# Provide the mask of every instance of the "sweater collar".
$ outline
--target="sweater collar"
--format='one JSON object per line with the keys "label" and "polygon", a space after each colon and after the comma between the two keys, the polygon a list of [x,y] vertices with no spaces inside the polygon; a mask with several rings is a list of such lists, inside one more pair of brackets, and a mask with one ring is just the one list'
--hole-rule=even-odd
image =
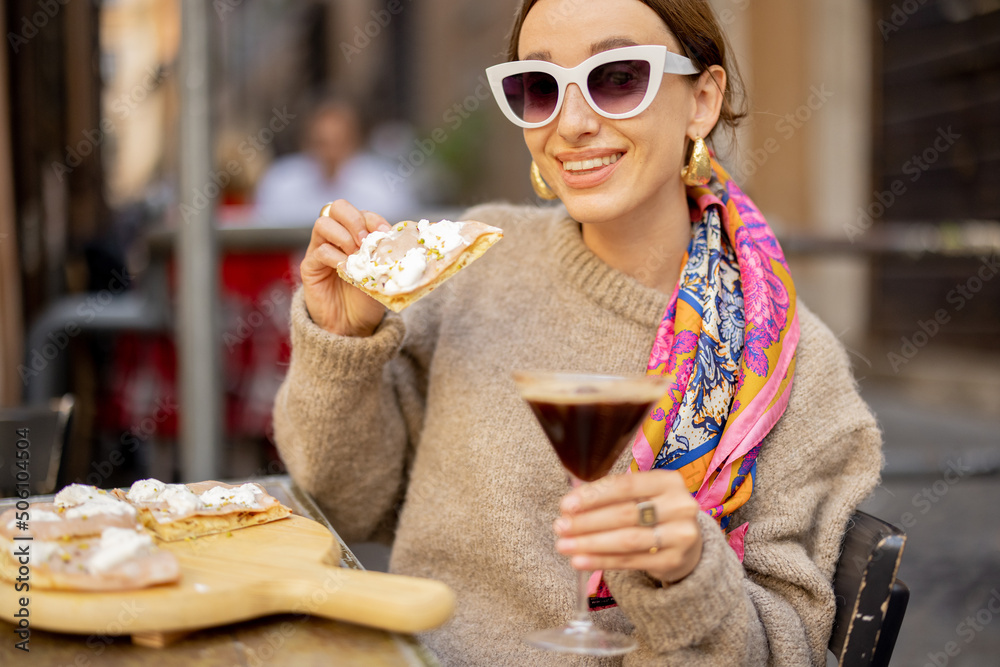
{"label": "sweater collar", "polygon": [[584,243],[579,223],[568,216],[563,208],[558,207],[559,215],[554,225],[550,226],[550,246],[553,250],[556,268],[560,280],[564,281],[601,307],[645,326],[656,328],[662,319],[670,295],[645,286],[632,277],[608,265],[591,251]]}

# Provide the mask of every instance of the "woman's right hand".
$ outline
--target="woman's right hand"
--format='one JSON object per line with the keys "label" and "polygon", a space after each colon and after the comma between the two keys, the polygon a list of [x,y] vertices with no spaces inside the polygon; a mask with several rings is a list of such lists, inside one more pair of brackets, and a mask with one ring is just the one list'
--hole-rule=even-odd
{"label": "woman's right hand", "polygon": [[363,337],[371,335],[384,317],[385,307],[360,290],[341,279],[336,270],[337,265],[359,249],[361,242],[369,233],[377,230],[388,231],[391,227],[383,217],[369,211],[360,211],[344,199],[332,203],[328,216],[320,216],[314,224],[309,246],[300,267],[306,307],[313,321],[322,328],[334,334]]}

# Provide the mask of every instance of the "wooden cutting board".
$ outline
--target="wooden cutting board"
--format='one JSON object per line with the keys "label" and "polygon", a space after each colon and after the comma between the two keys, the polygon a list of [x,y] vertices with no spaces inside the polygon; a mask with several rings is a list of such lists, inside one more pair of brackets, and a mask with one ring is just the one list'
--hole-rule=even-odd
{"label": "wooden cutting board", "polygon": [[[135,591],[104,593],[30,590],[30,627],[77,634],[130,635],[139,643],[162,645],[171,633],[181,633],[279,613],[305,613],[410,634],[435,628],[449,619],[455,604],[454,594],[446,584],[431,580],[335,567],[325,562],[338,563],[341,549],[329,531],[317,522],[295,515],[274,522],[192,540],[160,544],[179,558],[182,575],[179,583]],[[12,583],[0,580],[0,618],[11,620],[24,593],[16,593]]]}

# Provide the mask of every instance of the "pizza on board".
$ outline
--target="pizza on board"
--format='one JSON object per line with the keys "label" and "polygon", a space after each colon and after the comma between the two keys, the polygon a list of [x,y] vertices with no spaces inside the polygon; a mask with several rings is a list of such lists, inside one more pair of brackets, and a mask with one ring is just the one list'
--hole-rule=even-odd
{"label": "pizza on board", "polygon": [[107,491],[92,486],[72,484],[60,491],[51,503],[34,503],[25,510],[9,509],[0,516],[0,577],[15,583],[22,572],[21,567],[28,567],[27,586],[45,589],[89,591],[110,591],[138,589],[178,581],[180,577],[179,563],[172,553],[158,548],[149,534],[140,527],[136,509]]}
{"label": "pizza on board", "polygon": [[292,511],[269,494],[261,485],[253,483],[233,485],[215,481],[208,481],[189,484],[166,484],[154,478],[136,481],[126,493],[117,490],[113,492],[134,507],[143,526],[163,541],[174,541],[229,531],[278,520],[289,515]]}

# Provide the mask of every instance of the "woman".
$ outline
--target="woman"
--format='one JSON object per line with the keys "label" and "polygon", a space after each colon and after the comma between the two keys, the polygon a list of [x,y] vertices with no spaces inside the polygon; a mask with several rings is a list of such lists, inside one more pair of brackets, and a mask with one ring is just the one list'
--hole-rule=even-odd
{"label": "woman", "polygon": [[[797,300],[781,252],[758,212],[718,164],[701,155],[699,139],[737,120],[721,31],[707,3],[701,0],[531,0],[524,2],[513,29],[509,64],[489,72],[502,110],[523,130],[540,193],[558,196],[565,209],[483,205],[465,216],[505,228],[505,238],[483,258],[398,317],[337,278],[335,267],[371,231],[388,228],[382,217],[339,200],[315,225],[293,309],[293,359],[274,409],[278,447],[294,479],[321,501],[346,539],[394,539],[391,571],[443,580],[459,595],[456,614],[448,624],[422,638],[446,664],[537,664],[564,660],[522,644],[526,632],[563,623],[573,606],[575,569],[604,571],[591,581],[594,623],[633,635],[641,647],[620,660],[627,665],[823,665],[835,606],[830,583],[847,517],[876,484],[881,454],[877,425],[855,391],[846,356],[830,332]],[[517,367],[612,373],[668,372],[676,381],[612,476],[567,492],[564,472],[509,377]],[[650,501],[655,509],[654,525],[640,525],[636,505]]]}

